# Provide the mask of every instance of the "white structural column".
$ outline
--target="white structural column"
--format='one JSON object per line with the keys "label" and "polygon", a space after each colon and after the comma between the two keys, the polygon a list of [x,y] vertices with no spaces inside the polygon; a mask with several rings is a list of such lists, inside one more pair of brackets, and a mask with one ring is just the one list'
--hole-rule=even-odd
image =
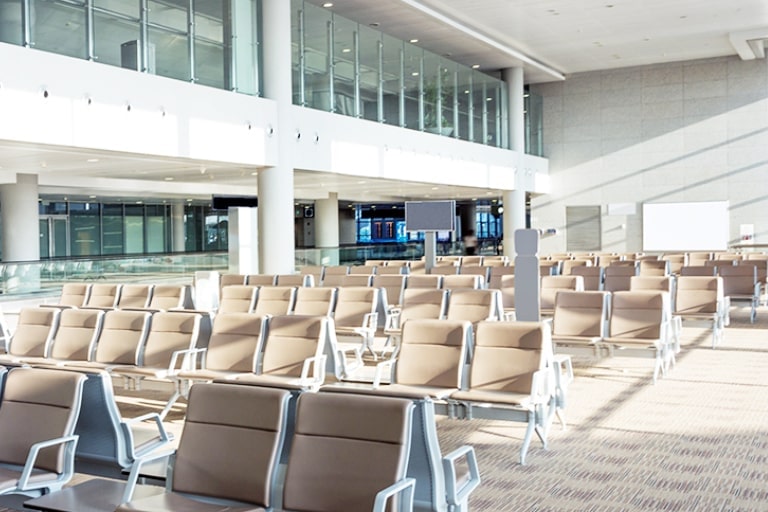
{"label": "white structural column", "polygon": [[[315,246],[321,250],[321,263],[324,265],[338,265],[339,227],[338,193],[332,192],[327,199],[315,200]],[[321,249],[332,249],[328,251],[324,251]]]}
{"label": "white structural column", "polygon": [[0,205],[2,217],[2,261],[35,261],[40,259],[40,239],[38,203],[38,175],[24,174],[17,174],[15,184],[8,184],[0,186]]}
{"label": "white structural column", "polygon": [[263,61],[264,97],[276,101],[278,112],[278,125],[275,129],[279,149],[277,166],[259,171],[258,176],[259,217],[258,222],[259,232],[258,236],[260,268],[260,273],[292,273],[295,269],[294,212],[293,189],[294,185],[292,152],[296,143],[292,128],[291,114],[292,100],[292,71],[290,2],[285,0],[263,0]]}
{"label": "white structural column", "polygon": [[510,143],[510,149],[517,152],[518,158],[516,169],[515,190],[505,191],[503,195],[503,233],[504,237],[503,244],[504,254],[514,258],[515,253],[514,242],[514,230],[526,228],[525,217],[526,213],[525,194],[523,175],[523,170],[520,165],[522,157],[525,153],[524,92],[524,83],[523,68],[505,68],[502,73],[503,80],[507,83],[509,111],[508,115]]}
{"label": "white structural column", "polygon": [[173,203],[171,206],[172,230],[172,252],[185,252],[185,234],[184,211],[184,203]]}

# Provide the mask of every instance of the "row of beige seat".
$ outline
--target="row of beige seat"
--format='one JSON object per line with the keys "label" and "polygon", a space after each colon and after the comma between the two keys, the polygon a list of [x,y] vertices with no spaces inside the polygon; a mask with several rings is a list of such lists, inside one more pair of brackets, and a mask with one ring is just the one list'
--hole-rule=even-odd
{"label": "row of beige seat", "polygon": [[62,287],[62,292],[56,303],[45,304],[45,306],[68,308],[138,309],[168,310],[176,308],[193,309],[190,287],[185,285],[131,284],[107,283],[65,283]]}
{"label": "row of beige seat", "polygon": [[[410,400],[317,394],[302,395],[297,401],[295,419],[289,426],[289,392],[278,389],[222,384],[201,384],[194,387],[179,447],[173,454],[173,471],[167,491],[144,492],[144,497],[133,497],[143,464],[169,455],[168,451],[139,458],[132,467],[127,486],[107,480],[91,480],[62,492],[62,486],[73,477],[74,447],[80,436],[74,433],[80,414],[86,377],[78,372],[35,368],[15,368],[6,373],[0,413],[0,457],[8,477],[0,487],[0,493],[19,493],[41,497],[28,503],[33,508],[54,506],[77,501],[78,490],[109,510],[243,510],[255,507],[272,510],[278,485],[283,485],[282,501],[283,509],[322,512],[337,510],[370,510],[384,512],[398,496],[398,510],[413,510],[414,478],[407,478],[414,407]],[[284,479],[278,477],[278,467],[286,446],[286,433],[293,431]],[[340,478],[348,485],[337,486]],[[330,472],[328,460],[335,461]],[[374,467],[366,462],[375,459]]]}

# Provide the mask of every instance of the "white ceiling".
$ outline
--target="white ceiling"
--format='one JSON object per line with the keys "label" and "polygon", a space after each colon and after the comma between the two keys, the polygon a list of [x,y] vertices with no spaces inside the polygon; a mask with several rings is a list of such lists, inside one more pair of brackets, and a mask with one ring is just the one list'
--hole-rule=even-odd
{"label": "white ceiling", "polygon": [[[379,30],[405,40],[418,39],[418,45],[467,65],[478,64],[482,70],[492,73],[511,66],[523,66],[527,83],[561,80],[579,72],[739,54],[744,58],[760,57],[768,34],[768,0],[333,0],[332,11],[357,22],[376,25]],[[91,196],[141,200],[149,197],[206,199],[214,191],[221,193],[244,193],[244,187],[252,187],[255,194],[257,169],[207,162],[158,158],[41,146],[0,143],[0,173],[39,173],[42,194],[88,200]],[[500,191],[359,178],[298,170],[295,175],[295,196],[299,201],[325,197],[326,190],[338,192],[340,199],[365,202],[390,201],[419,198],[496,198]],[[309,0],[322,6],[323,0]]]}

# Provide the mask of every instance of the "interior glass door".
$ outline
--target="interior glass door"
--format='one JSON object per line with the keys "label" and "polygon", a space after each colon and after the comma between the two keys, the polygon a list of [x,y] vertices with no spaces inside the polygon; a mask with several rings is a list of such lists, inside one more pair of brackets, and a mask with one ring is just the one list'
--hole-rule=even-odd
{"label": "interior glass door", "polygon": [[68,231],[68,220],[67,216],[57,215],[41,216],[39,221],[40,231],[40,259],[59,257],[64,257],[69,256]]}

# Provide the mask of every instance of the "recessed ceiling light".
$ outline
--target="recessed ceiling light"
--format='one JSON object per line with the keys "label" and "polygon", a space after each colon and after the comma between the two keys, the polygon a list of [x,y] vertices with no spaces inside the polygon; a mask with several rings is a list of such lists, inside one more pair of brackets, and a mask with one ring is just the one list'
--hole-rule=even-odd
{"label": "recessed ceiling light", "polygon": [[367,182],[364,180],[361,180],[357,181],[357,184],[364,184]]}
{"label": "recessed ceiling light", "polygon": [[96,195],[89,195],[90,200],[91,199],[95,199],[96,197]]}
{"label": "recessed ceiling light", "polygon": [[189,198],[185,200],[188,202],[192,202],[194,200],[190,198]]}
{"label": "recessed ceiling light", "polygon": [[435,186],[430,189],[432,190],[439,190],[439,187]]}
{"label": "recessed ceiling light", "polygon": [[410,43],[414,43],[414,44],[419,42],[419,39],[415,38],[409,40]]}
{"label": "recessed ceiling light", "polygon": [[411,73],[412,76],[419,76],[419,72],[414,71],[414,72]]}
{"label": "recessed ceiling light", "polygon": [[164,180],[167,181],[173,181],[174,179],[174,177],[165,177]]}
{"label": "recessed ceiling light", "polygon": [[255,171],[250,174],[253,176],[255,176],[259,174],[257,173],[259,172]]}
{"label": "recessed ceiling light", "polygon": [[472,69],[479,69],[480,67],[480,65],[478,64],[474,64],[473,66],[472,64]]}
{"label": "recessed ceiling light", "polygon": [[343,48],[342,51],[342,53],[350,53],[351,51],[351,49],[349,48]]}
{"label": "recessed ceiling light", "polygon": [[322,6],[326,8],[334,7],[332,6],[335,5],[331,2],[324,2]]}
{"label": "recessed ceiling light", "polygon": [[143,201],[137,201],[134,203],[139,204],[143,204]]}
{"label": "recessed ceiling light", "polygon": [[91,163],[95,163],[99,162],[99,159],[97,158],[90,158],[86,160],[86,162]]}
{"label": "recessed ceiling light", "polygon": [[379,27],[380,25],[381,24],[377,22],[376,22],[369,23],[369,26],[375,28]]}

